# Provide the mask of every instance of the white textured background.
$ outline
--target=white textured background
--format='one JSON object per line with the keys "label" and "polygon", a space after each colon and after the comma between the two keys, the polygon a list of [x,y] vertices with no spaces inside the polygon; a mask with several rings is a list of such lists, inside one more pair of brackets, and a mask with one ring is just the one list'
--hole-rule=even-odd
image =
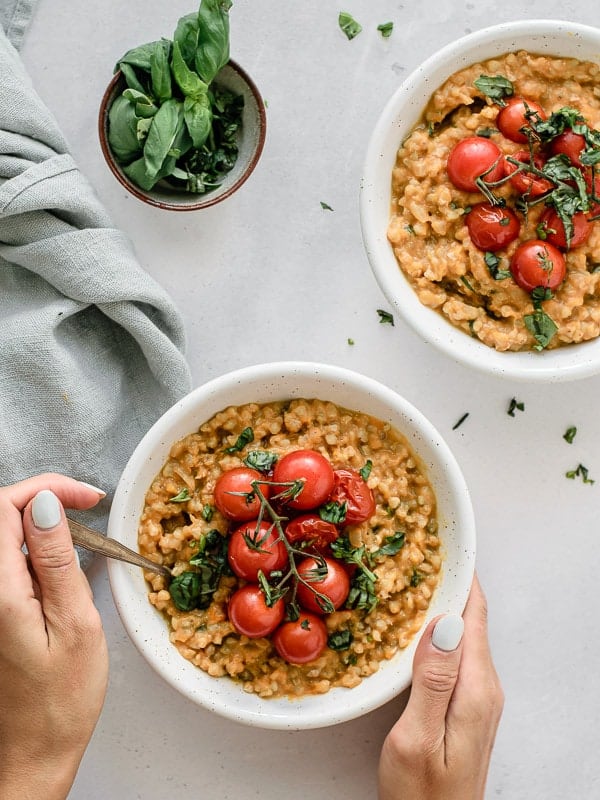
{"label": "white textured background", "polygon": [[[600,418],[597,400],[600,378],[547,387],[513,383],[475,373],[430,350],[397,317],[395,327],[380,325],[375,309],[388,307],[372,275],[362,247],[358,214],[358,183],[368,138],[382,107],[404,76],[438,48],[468,32],[491,24],[530,17],[600,23],[592,3],[551,0],[523,2],[428,0],[401,3],[384,0],[237,0],[231,12],[232,56],[253,76],[268,104],[268,141],[256,172],[235,197],[196,215],[160,212],[128,196],[103,163],[96,131],[98,105],[117,58],[133,45],[172,34],[178,17],[195,9],[189,0],[74,3],[69,0],[41,0],[22,53],[35,85],[59,121],[76,158],[118,224],[131,235],[143,265],[172,294],[185,314],[195,383],[248,364],[285,359],[309,359],[342,365],[383,381],[419,407],[447,439],[463,469],[472,494],[478,526],[478,570],[489,600],[491,641],[507,700],[490,771],[487,797],[514,800],[556,800],[600,797],[600,769],[597,752],[600,699],[600,634],[597,623],[599,559],[597,513],[600,490]],[[111,681],[105,709],[71,795],[72,800],[147,800],[260,797],[269,800],[372,798],[378,749],[398,710],[394,702],[362,719],[331,729],[291,734],[242,727],[190,705],[153,673],[129,641],[114,608],[103,563],[98,561],[90,573],[108,636],[111,655]],[[363,32],[351,42],[338,30],[338,11],[349,11],[363,24]],[[594,486],[566,480],[563,473],[581,462],[589,468]],[[391,19],[395,26],[391,39],[383,40],[375,27]],[[513,418],[505,413],[512,396],[526,404]],[[570,446],[561,438],[568,425],[578,426],[576,441]],[[456,432],[451,427],[466,410],[470,416]],[[322,211],[320,200],[335,211]]]}

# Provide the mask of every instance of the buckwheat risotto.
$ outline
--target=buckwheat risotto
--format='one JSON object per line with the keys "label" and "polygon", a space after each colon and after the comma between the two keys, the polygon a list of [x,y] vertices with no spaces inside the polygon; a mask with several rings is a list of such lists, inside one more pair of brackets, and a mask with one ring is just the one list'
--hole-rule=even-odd
{"label": "buckwheat risotto", "polygon": [[[420,123],[400,146],[392,178],[393,205],[387,234],[399,264],[423,304],[439,312],[455,326],[499,351],[553,348],[592,339],[600,335],[600,225],[592,220],[599,210],[595,163],[600,155],[600,67],[595,63],[544,56],[521,51],[473,65],[452,75],[431,97]],[[453,147],[470,136],[499,147],[500,157],[482,177],[490,182],[479,192],[460,189],[449,177],[447,166]],[[491,200],[496,209],[507,209],[499,226],[517,225],[518,235],[496,241],[495,245],[477,244],[468,217],[475,205]],[[526,135],[509,137],[498,121],[508,96],[525,99]],[[537,243],[534,266],[538,271],[531,284],[520,280],[517,248],[531,239]],[[515,169],[529,181],[524,189],[508,176]],[[577,143],[574,151],[562,148],[562,141],[569,137]],[[546,179],[546,189],[532,190],[534,179]],[[503,98],[495,92],[505,82],[511,88]],[[549,279],[553,269],[557,284],[564,268],[566,272],[558,287]],[[555,249],[562,253],[564,267],[554,261]]]}
{"label": "buckwheat risotto", "polygon": [[[280,458],[292,451],[307,449],[323,454],[333,468],[360,472],[375,500],[375,511],[368,521],[352,525],[339,524],[340,539],[369,565],[375,580],[363,596],[359,570],[346,565],[352,584],[358,582],[360,590],[352,594],[354,605],[323,615],[329,639],[321,655],[306,664],[289,664],[277,654],[270,637],[251,638],[238,634],[228,617],[228,602],[235,591],[246,583],[226,569],[221,573],[208,607],[183,611],[176,607],[167,580],[148,571],[144,574],[150,585],[149,600],[167,618],[170,640],[183,656],[212,676],[228,676],[241,684],[244,690],[268,698],[324,693],[334,686],[353,688],[409,643],[423,623],[427,609],[440,578],[442,562],[434,493],[422,468],[402,435],[380,420],[315,399],[227,407],[172,447],[169,458],[147,492],[138,535],[140,553],[172,567],[174,576],[200,569],[193,561],[210,531],[226,545],[232,525],[215,507],[214,492],[216,481],[226,471],[243,465],[250,452],[265,452]],[[363,602],[372,588],[376,604]]]}

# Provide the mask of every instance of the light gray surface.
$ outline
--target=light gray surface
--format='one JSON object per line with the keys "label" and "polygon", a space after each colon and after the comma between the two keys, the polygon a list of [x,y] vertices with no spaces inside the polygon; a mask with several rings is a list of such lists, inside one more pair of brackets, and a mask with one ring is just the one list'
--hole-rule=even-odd
{"label": "light gray surface", "polygon": [[[354,369],[387,383],[420,408],[447,438],[471,488],[479,532],[478,570],[489,599],[492,646],[508,699],[491,766],[487,797],[515,800],[555,800],[599,795],[600,777],[596,746],[600,705],[600,639],[595,622],[598,588],[597,508],[600,490],[600,415],[596,412],[600,377],[568,385],[530,387],[477,374],[433,352],[397,319],[395,327],[379,325],[376,308],[387,308],[363,254],[358,217],[358,181],[369,134],[383,105],[405,75],[435,49],[466,32],[512,18],[563,18],[590,24],[598,21],[592,3],[547,0],[463,3],[423,0],[417,4],[350,0],[339,6],[319,0],[238,0],[232,11],[232,56],[252,74],[268,103],[268,141],[257,171],[239,193],[223,205],[192,215],[158,212],[127,196],[103,163],[96,132],[97,107],[114,62],[130,45],[170,34],[178,17],[194,8],[187,0],[134,0],[87,6],[62,0],[41,0],[22,53],[38,90],[59,121],[76,157],[113,217],[134,240],[141,262],[171,293],[185,314],[195,384],[234,368],[263,361],[299,358],[326,361]],[[364,718],[333,729],[288,734],[247,729],[190,706],[150,670],[129,641],[114,610],[103,563],[96,564],[91,577],[107,631],[111,655],[111,681],[105,709],[71,795],[74,800],[156,800],[200,797],[328,800],[332,797],[374,798],[374,771],[380,743],[398,712],[393,703]],[[336,28],[341,7],[355,14],[365,30],[350,42]],[[563,473],[580,462],[588,466],[594,485],[566,480]],[[375,27],[391,18],[396,24],[391,39],[382,40]],[[505,413],[512,396],[526,403],[513,419]],[[571,446],[561,436],[572,423],[579,429]],[[456,432],[451,427],[466,410],[471,414]],[[335,208],[333,212],[321,210],[320,200]],[[141,710],[150,697],[155,710]]]}

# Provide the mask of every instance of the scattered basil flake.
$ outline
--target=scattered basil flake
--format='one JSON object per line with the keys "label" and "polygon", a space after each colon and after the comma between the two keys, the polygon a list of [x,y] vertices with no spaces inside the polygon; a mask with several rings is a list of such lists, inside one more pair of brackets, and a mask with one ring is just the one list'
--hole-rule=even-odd
{"label": "scattered basil flake", "polygon": [[515,417],[515,410],[524,411],[525,409],[525,405],[523,401],[518,401],[513,397],[510,402],[507,412],[509,416]]}
{"label": "scattered basil flake", "polygon": [[334,209],[329,205],[323,201],[320,201],[321,208],[324,210],[326,210],[333,211]]}
{"label": "scattered basil flake", "polygon": [[574,440],[575,436],[577,432],[577,428],[574,426],[570,426],[563,435],[563,437],[567,443],[572,444]]}
{"label": "scattered basil flake", "polygon": [[475,294],[478,294],[470,283],[466,276],[462,275],[464,276],[460,276],[460,279],[463,284],[467,287],[467,289]]}
{"label": "scattered basil flake", "polygon": [[347,344],[351,346],[353,346],[355,343],[354,339],[350,338],[347,339]]}
{"label": "scattered basil flake", "polygon": [[379,24],[376,29],[381,33],[382,37],[387,38],[391,36],[393,29],[393,21],[388,22]]}
{"label": "scattered basil flake", "polygon": [[276,454],[266,451],[258,450],[254,450],[249,452],[242,462],[247,465],[247,466],[260,472],[267,472],[271,470],[278,458]]}
{"label": "scattered basil flake", "polygon": [[468,417],[470,412],[465,412],[452,427],[452,430],[455,430],[459,428],[467,418]]}
{"label": "scattered basil flake", "polygon": [[214,508],[212,505],[206,504],[203,507],[201,514],[202,518],[207,522],[211,522],[214,512]]}
{"label": "scattered basil flake", "polygon": [[350,40],[357,36],[362,30],[362,26],[347,12],[343,11],[339,13],[338,22],[340,28],[349,40]]}
{"label": "scattered basil flake", "polygon": [[410,587],[417,587],[421,583],[425,576],[420,573],[415,569],[412,574],[410,581]]}
{"label": "scattered basil flake", "polygon": [[232,454],[240,451],[248,444],[253,441],[254,437],[254,433],[252,427],[246,427],[241,433],[238,437],[234,445],[228,447],[224,449],[224,452],[228,454]]}
{"label": "scattered basil flake", "polygon": [[377,313],[379,316],[380,320],[379,320],[381,324],[389,324],[394,327],[394,319],[392,314],[386,311],[381,309],[377,309]]}
{"label": "scattered basil flake", "polygon": [[588,469],[584,466],[582,464],[578,464],[577,468],[566,472],[565,476],[570,479],[574,479],[576,477],[581,477],[583,483],[588,484],[592,484],[596,481],[588,477]]}
{"label": "scattered basil flake", "polygon": [[300,627],[305,630],[310,630],[310,624],[309,620],[305,618],[300,624]]}
{"label": "scattered basil flake", "polygon": [[201,591],[201,577],[199,573],[188,571],[182,573],[171,580],[169,587],[169,592],[174,604],[178,610],[186,612],[195,609],[199,600]]}
{"label": "scattered basil flake", "polygon": [[404,227],[407,232],[412,235],[415,235],[415,231],[413,225],[411,224],[406,224]]}
{"label": "scattered basil flake", "polygon": [[514,87],[511,81],[505,77],[500,75],[494,76],[488,76],[482,75],[473,82],[477,89],[492,100],[500,105],[505,105],[504,98],[514,95]]}
{"label": "scattered basil flake", "polygon": [[376,559],[388,556],[394,556],[401,550],[405,543],[405,533],[401,531],[397,531],[393,534],[385,537],[383,545],[373,553],[373,557]]}
{"label": "scattered basil flake", "polygon": [[371,473],[372,467],[373,466],[372,462],[369,458],[364,465],[359,471],[360,475],[364,481],[367,481]]}
{"label": "scattered basil flake", "polygon": [[484,128],[478,129],[476,132],[476,136],[478,136],[484,138],[490,138],[492,134],[496,132],[496,128],[486,127]]}
{"label": "scattered basil flake", "polygon": [[175,496],[170,498],[168,502],[181,503],[188,501],[191,497],[189,491],[187,487],[185,487]]}
{"label": "scattered basil flake", "polygon": [[348,650],[353,641],[353,637],[351,631],[348,629],[344,629],[335,631],[328,636],[328,647],[333,650],[338,651]]}

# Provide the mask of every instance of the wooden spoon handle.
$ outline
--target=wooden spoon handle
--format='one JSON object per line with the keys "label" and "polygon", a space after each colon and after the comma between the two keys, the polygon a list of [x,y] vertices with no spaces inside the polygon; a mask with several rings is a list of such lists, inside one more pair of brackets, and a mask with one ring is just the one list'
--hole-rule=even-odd
{"label": "wooden spoon handle", "polygon": [[167,567],[154,562],[127,547],[116,540],[103,535],[69,518],[68,522],[73,543],[91,551],[102,554],[108,557],[136,565],[171,578],[171,570]]}

